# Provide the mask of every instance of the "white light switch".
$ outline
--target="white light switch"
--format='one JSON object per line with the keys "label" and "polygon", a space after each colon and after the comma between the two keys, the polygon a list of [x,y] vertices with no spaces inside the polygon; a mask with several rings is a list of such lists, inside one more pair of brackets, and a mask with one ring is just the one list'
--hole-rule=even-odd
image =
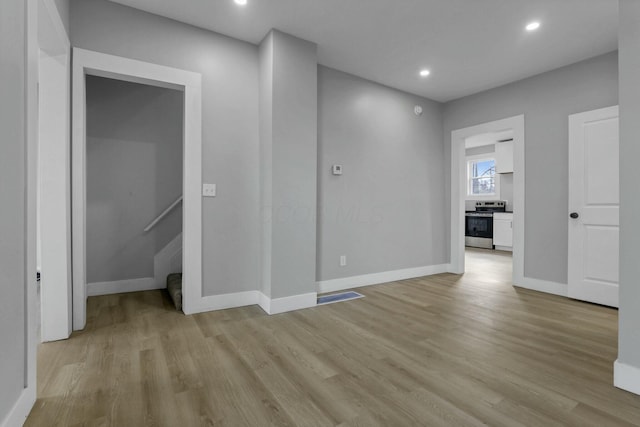
{"label": "white light switch", "polygon": [[203,184],[203,191],[202,193],[203,197],[215,197],[216,195],[216,184],[205,184],[207,183]]}

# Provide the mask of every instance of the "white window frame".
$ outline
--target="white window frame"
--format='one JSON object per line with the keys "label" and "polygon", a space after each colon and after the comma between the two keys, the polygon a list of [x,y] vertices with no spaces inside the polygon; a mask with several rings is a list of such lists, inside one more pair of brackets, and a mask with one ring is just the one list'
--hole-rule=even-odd
{"label": "white window frame", "polygon": [[486,153],[482,154],[466,156],[466,200],[495,200],[500,199],[500,178],[498,173],[495,173],[495,192],[491,194],[479,195],[471,194],[471,190],[470,163],[475,162],[482,160],[493,160],[495,165],[497,161],[494,153]]}

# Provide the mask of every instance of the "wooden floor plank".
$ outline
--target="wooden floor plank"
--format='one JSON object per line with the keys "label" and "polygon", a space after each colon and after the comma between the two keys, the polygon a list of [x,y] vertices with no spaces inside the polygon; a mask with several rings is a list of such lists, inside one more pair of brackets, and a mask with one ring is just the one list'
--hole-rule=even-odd
{"label": "wooden floor plank", "polygon": [[468,250],[465,275],[443,274],[360,288],[365,298],[268,317],[257,306],[186,316],[176,312],[164,290],[93,297],[88,300],[86,330],[74,333],[70,340],[40,345],[38,357],[38,399],[25,425],[31,426],[386,426],[420,425],[425,426],[640,426],[640,397],[612,387],[612,366],[617,354],[617,310],[511,286],[511,255],[504,253],[482,250]]}

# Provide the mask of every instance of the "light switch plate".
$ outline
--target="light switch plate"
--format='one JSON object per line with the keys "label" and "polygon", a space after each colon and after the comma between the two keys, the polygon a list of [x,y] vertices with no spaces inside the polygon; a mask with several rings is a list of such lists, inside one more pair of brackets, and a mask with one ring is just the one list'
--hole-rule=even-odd
{"label": "light switch plate", "polygon": [[202,193],[203,197],[215,197],[216,195],[216,184],[205,184],[207,183],[203,184],[203,189]]}
{"label": "light switch plate", "polygon": [[342,175],[343,169],[342,165],[333,165],[332,167],[332,171],[333,175]]}

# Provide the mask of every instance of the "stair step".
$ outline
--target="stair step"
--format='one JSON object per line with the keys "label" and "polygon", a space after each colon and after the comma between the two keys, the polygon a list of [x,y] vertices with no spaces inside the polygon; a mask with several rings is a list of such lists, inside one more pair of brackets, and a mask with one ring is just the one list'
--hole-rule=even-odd
{"label": "stair step", "polygon": [[182,310],[182,273],[172,273],[167,276],[167,289],[172,299],[177,310]]}

